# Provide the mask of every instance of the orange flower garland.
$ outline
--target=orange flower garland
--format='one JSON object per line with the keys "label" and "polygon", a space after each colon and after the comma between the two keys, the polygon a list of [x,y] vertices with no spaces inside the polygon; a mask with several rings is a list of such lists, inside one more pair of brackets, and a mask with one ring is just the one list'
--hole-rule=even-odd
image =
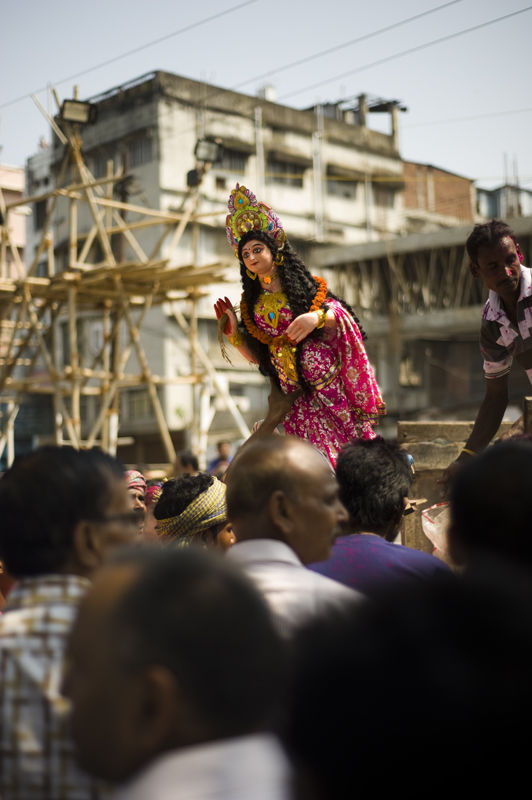
{"label": "orange flower garland", "polygon": [[[262,343],[268,346],[274,346],[282,343],[286,341],[284,334],[274,337],[259,329],[251,318],[245,301],[244,294],[242,294],[240,306],[242,319],[249,334]],[[325,301],[327,294],[327,285],[326,280],[318,276],[313,276],[318,285],[318,289],[315,296],[308,313],[319,310]]]}
{"label": "orange flower garland", "polygon": [[308,312],[313,312],[318,310],[322,306],[325,301],[327,293],[327,285],[326,280],[318,276],[313,276],[318,283],[319,287],[317,291],[313,302]]}

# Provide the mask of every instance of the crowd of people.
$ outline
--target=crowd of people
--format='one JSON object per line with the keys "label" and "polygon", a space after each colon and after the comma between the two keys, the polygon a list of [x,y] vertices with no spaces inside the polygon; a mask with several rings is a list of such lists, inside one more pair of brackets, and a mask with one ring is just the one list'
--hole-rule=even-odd
{"label": "crowd of people", "polygon": [[[450,500],[449,563],[396,543],[413,480],[412,464],[402,448],[375,435],[354,437],[340,445],[335,435],[321,451],[309,437],[276,434],[277,426],[292,415],[300,393],[284,391],[273,376],[267,416],[233,457],[225,441],[204,473],[192,452],[180,452],[172,478],[153,481],[101,451],[45,446],[17,459],[0,480],[0,556],[5,603],[0,619],[0,797],[4,800],[171,800],[342,800],[359,792],[406,791],[414,796],[426,794],[432,780],[443,793],[472,782],[477,790],[522,791],[527,766],[525,726],[532,706],[532,550],[528,529],[532,491],[532,442],[525,435],[487,447],[485,404],[460,459],[446,472]],[[488,379],[504,383],[514,350],[493,325],[512,329],[526,315],[524,267],[517,266],[506,228],[498,228],[500,238],[487,245],[476,228],[473,270],[489,276],[491,310],[500,297],[496,321],[485,311],[482,343]],[[323,404],[328,394],[309,385],[306,402],[318,391]],[[515,318],[510,303],[525,307]],[[499,390],[487,389],[488,405]],[[524,325],[518,328],[526,352]],[[294,363],[304,366],[304,351]]]}

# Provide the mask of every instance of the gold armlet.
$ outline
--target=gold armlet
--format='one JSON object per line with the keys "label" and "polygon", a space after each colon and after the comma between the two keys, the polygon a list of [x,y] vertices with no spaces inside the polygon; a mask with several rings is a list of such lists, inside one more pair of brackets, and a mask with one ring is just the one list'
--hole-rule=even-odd
{"label": "gold armlet", "polygon": [[327,319],[327,312],[325,309],[321,308],[314,313],[317,313],[318,317],[318,323],[316,327],[316,329],[320,329],[320,328],[324,327]]}

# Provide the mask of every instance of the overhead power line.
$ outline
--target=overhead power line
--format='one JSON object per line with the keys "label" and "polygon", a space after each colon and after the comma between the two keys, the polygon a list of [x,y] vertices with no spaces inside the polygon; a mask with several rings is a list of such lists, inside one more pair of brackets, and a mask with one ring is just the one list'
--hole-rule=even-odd
{"label": "overhead power line", "polygon": [[280,72],[296,67],[330,54],[355,44],[357,44],[407,24],[421,18],[432,14],[463,1],[464,0],[449,0],[451,1],[428,10],[414,15],[376,30],[357,37],[291,62],[265,72],[247,79],[233,86],[232,89],[235,90],[250,83],[262,80]]}
{"label": "overhead power line", "polygon": [[[396,54],[383,58],[350,71],[339,76],[327,79],[309,87],[283,95],[278,99],[282,100],[288,97],[337,79],[388,61],[418,50],[424,49],[436,44],[497,23],[509,18],[525,12],[531,10],[532,6],[525,8],[479,24],[422,44]],[[310,56],[297,62],[291,62],[278,70],[291,68],[290,67],[310,60],[315,56]],[[202,102],[205,103],[219,95],[219,90],[215,90],[204,97]],[[272,72],[260,74],[249,79],[246,83],[259,80],[273,73]],[[390,28],[383,28],[365,35],[365,38],[369,38]],[[415,19],[411,17],[394,24],[395,27]],[[187,128],[183,130],[176,132],[176,135],[192,132],[193,128]],[[432,13],[443,8],[450,3],[437,7],[423,14]],[[233,91],[245,84],[241,83],[230,87],[229,91]],[[317,57],[331,51],[331,49],[316,54]],[[344,46],[343,44],[336,46],[337,50]],[[360,40],[350,40],[349,43],[353,43]],[[489,114],[479,116],[491,116]],[[510,111],[509,113],[518,113]],[[495,115],[500,112],[494,112]],[[460,118],[455,121],[461,121]]]}
{"label": "overhead power line", "polygon": [[[85,75],[98,69],[116,62],[131,55],[185,33],[259,1],[257,0],[245,0],[245,1],[224,10],[211,15],[170,33],[99,63],[93,66],[70,75],[53,84],[57,86]],[[0,108],[4,108],[19,102],[41,91],[44,91],[49,87],[45,86],[20,96],[4,103],[0,104]]]}
{"label": "overhead power line", "polygon": [[283,100],[287,98],[319,87],[331,82],[345,78],[370,68],[389,62],[393,60],[427,48],[489,26],[514,17],[531,10],[532,6],[529,6],[517,11],[509,13],[494,19],[458,31],[421,44],[376,60],[320,81],[282,95],[279,99]]}

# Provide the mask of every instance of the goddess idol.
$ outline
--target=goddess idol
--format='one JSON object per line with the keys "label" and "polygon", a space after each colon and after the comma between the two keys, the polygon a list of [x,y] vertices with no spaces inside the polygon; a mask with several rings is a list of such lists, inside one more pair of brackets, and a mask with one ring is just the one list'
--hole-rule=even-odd
{"label": "goddess idol", "polygon": [[378,416],[385,413],[384,403],[364,346],[365,334],[352,308],[329,291],[325,279],[312,275],[291,246],[279,218],[267,204],[260,202],[248,188],[237,184],[229,196],[226,230],[228,241],[239,261],[243,291],[240,302],[240,322],[229,298],[219,299],[215,305],[216,317],[222,321],[223,333],[248,361],[257,364],[262,373],[272,378],[285,394],[299,392],[283,422],[286,433],[306,439],[325,455],[334,468],[337,454],[344,444],[355,438],[371,439],[375,437],[374,429]]}

